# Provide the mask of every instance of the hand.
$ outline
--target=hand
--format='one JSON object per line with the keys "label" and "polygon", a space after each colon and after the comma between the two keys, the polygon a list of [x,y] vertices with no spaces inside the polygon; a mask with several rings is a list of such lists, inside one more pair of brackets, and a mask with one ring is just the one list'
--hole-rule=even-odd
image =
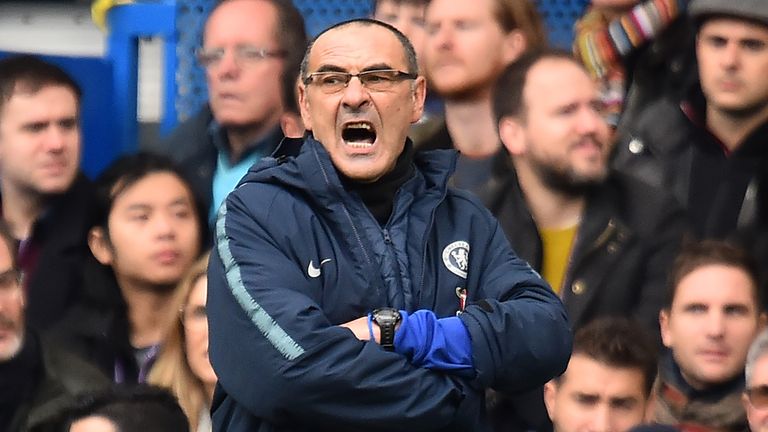
{"label": "hand", "polygon": [[[370,333],[368,325],[368,316],[363,316],[363,317],[338,325],[350,329],[357,338],[362,341],[366,341],[370,340]],[[380,329],[374,322],[372,325],[374,339],[376,343],[380,343]]]}

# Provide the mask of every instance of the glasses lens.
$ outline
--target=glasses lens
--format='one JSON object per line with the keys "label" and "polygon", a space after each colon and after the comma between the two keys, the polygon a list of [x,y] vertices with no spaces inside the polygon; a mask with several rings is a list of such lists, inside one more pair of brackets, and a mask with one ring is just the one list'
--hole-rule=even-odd
{"label": "glasses lens", "polygon": [[768,408],[768,385],[762,385],[754,387],[748,389],[747,392],[750,402],[755,408]]}
{"label": "glasses lens", "polygon": [[399,76],[399,72],[395,70],[378,70],[376,71],[369,71],[361,73],[359,77],[363,85],[372,90],[385,90],[391,88],[394,83],[397,82]]}
{"label": "glasses lens", "polygon": [[325,72],[316,74],[314,79],[321,89],[328,93],[334,93],[342,90],[347,84],[351,78],[351,74],[340,72]]}
{"label": "glasses lens", "polygon": [[208,50],[204,49],[199,49],[197,52],[197,58],[199,63],[204,67],[208,67],[213,66],[222,58],[223,54],[223,50],[219,49],[212,49]]}

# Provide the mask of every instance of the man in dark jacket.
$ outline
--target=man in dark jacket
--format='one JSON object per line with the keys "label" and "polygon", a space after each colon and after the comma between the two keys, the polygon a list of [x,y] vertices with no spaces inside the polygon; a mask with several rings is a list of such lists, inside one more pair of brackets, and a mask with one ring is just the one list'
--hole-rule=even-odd
{"label": "man in dark jacket", "polygon": [[91,212],[92,185],[79,171],[81,140],[79,122],[81,93],[77,84],[62,69],[31,56],[16,56],[0,60],[0,214],[18,242],[19,266],[24,273],[28,304],[26,313],[28,324],[38,329],[48,328],[60,318],[67,308],[78,301],[81,282],[80,269],[84,258],[89,254],[86,243],[87,232],[92,223]]}
{"label": "man in dark jacket", "polygon": [[[494,105],[499,123],[499,134],[511,158],[511,166],[500,176],[484,198],[492,213],[496,216],[515,250],[546,279],[563,300],[571,323],[576,330],[598,316],[615,315],[633,317],[653,334],[658,336],[658,315],[662,302],[667,270],[683,232],[683,216],[673,198],[638,181],[608,171],[607,160],[610,150],[608,125],[602,115],[597,88],[584,69],[566,52],[546,51],[525,55],[505,70],[498,82]],[[531,395],[510,399],[501,396],[492,411],[499,430],[513,427],[546,430],[550,427],[539,389]]]}
{"label": "man in dark jacket", "polygon": [[276,0],[230,0],[217,2],[205,24],[202,46],[198,52],[198,60],[205,69],[210,102],[198,114],[179,126],[164,144],[163,150],[186,170],[211,219],[224,199],[250,167],[262,157],[270,155],[283,138],[280,123],[283,107],[282,77],[287,66],[298,62],[306,46],[306,37],[303,18],[291,2]]}
{"label": "man in dark jacket", "polygon": [[697,430],[738,432],[747,430],[747,418],[741,398],[745,387],[744,369],[750,344],[767,322],[757,283],[757,267],[753,259],[742,249],[721,241],[706,240],[699,242],[686,244],[674,263],[664,307],[660,315],[662,339],[667,350],[661,357],[658,376],[654,388],[653,420],[663,424],[696,426]]}
{"label": "man in dark jacket", "polygon": [[47,431],[48,422],[54,419],[60,410],[73,404],[77,393],[94,390],[108,386],[110,381],[93,367],[72,355],[55,348],[49,343],[40,339],[35,331],[25,325],[25,294],[20,281],[20,271],[16,263],[15,242],[5,224],[0,221],[0,430],[9,432],[28,431]]}
{"label": "man in dark jacket", "polygon": [[684,228],[682,213],[672,197],[643,183],[608,171],[607,159],[611,149],[608,125],[601,115],[601,108],[596,87],[583,68],[566,53],[544,52],[525,56],[505,71],[499,81],[495,103],[501,138],[510,154],[514,165],[488,200],[490,209],[499,219],[515,250],[544,276],[563,299],[571,322],[577,328],[600,315],[632,316],[654,333],[658,334],[657,320],[662,301],[669,264],[674,256]]}
{"label": "man in dark jacket", "polygon": [[760,209],[768,207],[768,83],[765,77],[768,70],[768,2],[761,0],[695,0],[690,3],[689,12],[696,24],[696,52],[700,82],[684,100],[665,99],[645,108],[632,123],[626,125],[627,132],[617,150],[615,164],[618,169],[670,190],[686,208],[696,234],[702,237],[722,238],[744,229],[751,229],[760,217]]}
{"label": "man in dark jacket", "polygon": [[456,157],[451,151],[415,154],[407,135],[410,124],[420,119],[425,95],[425,79],[418,75],[414,49],[403,35],[389,25],[369,20],[357,20],[332,27],[318,36],[304,58],[299,104],[309,133],[297,157],[268,158],[252,169],[221,207],[216,226],[216,243],[209,267],[210,358],[220,380],[213,404],[214,429],[224,431],[418,431],[488,431],[483,402],[486,388],[512,392],[538,386],[564,370],[570,352],[571,336],[562,306],[543,280],[513,253],[498,224],[475,198],[446,188]]}

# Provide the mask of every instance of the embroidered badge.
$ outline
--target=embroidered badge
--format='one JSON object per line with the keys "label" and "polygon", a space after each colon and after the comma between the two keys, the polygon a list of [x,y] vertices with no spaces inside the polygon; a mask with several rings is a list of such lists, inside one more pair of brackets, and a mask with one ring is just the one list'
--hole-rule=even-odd
{"label": "embroidered badge", "polygon": [[443,262],[447,269],[456,275],[465,279],[467,278],[468,263],[470,246],[466,241],[455,241],[444,248],[442,255]]}

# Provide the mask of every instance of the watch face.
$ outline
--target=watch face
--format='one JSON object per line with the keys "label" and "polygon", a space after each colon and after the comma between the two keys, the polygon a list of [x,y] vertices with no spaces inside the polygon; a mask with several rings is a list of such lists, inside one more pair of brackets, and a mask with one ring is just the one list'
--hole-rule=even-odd
{"label": "watch face", "polygon": [[379,324],[388,323],[394,323],[398,322],[401,318],[399,311],[395,309],[391,308],[381,308],[373,311],[373,319]]}

